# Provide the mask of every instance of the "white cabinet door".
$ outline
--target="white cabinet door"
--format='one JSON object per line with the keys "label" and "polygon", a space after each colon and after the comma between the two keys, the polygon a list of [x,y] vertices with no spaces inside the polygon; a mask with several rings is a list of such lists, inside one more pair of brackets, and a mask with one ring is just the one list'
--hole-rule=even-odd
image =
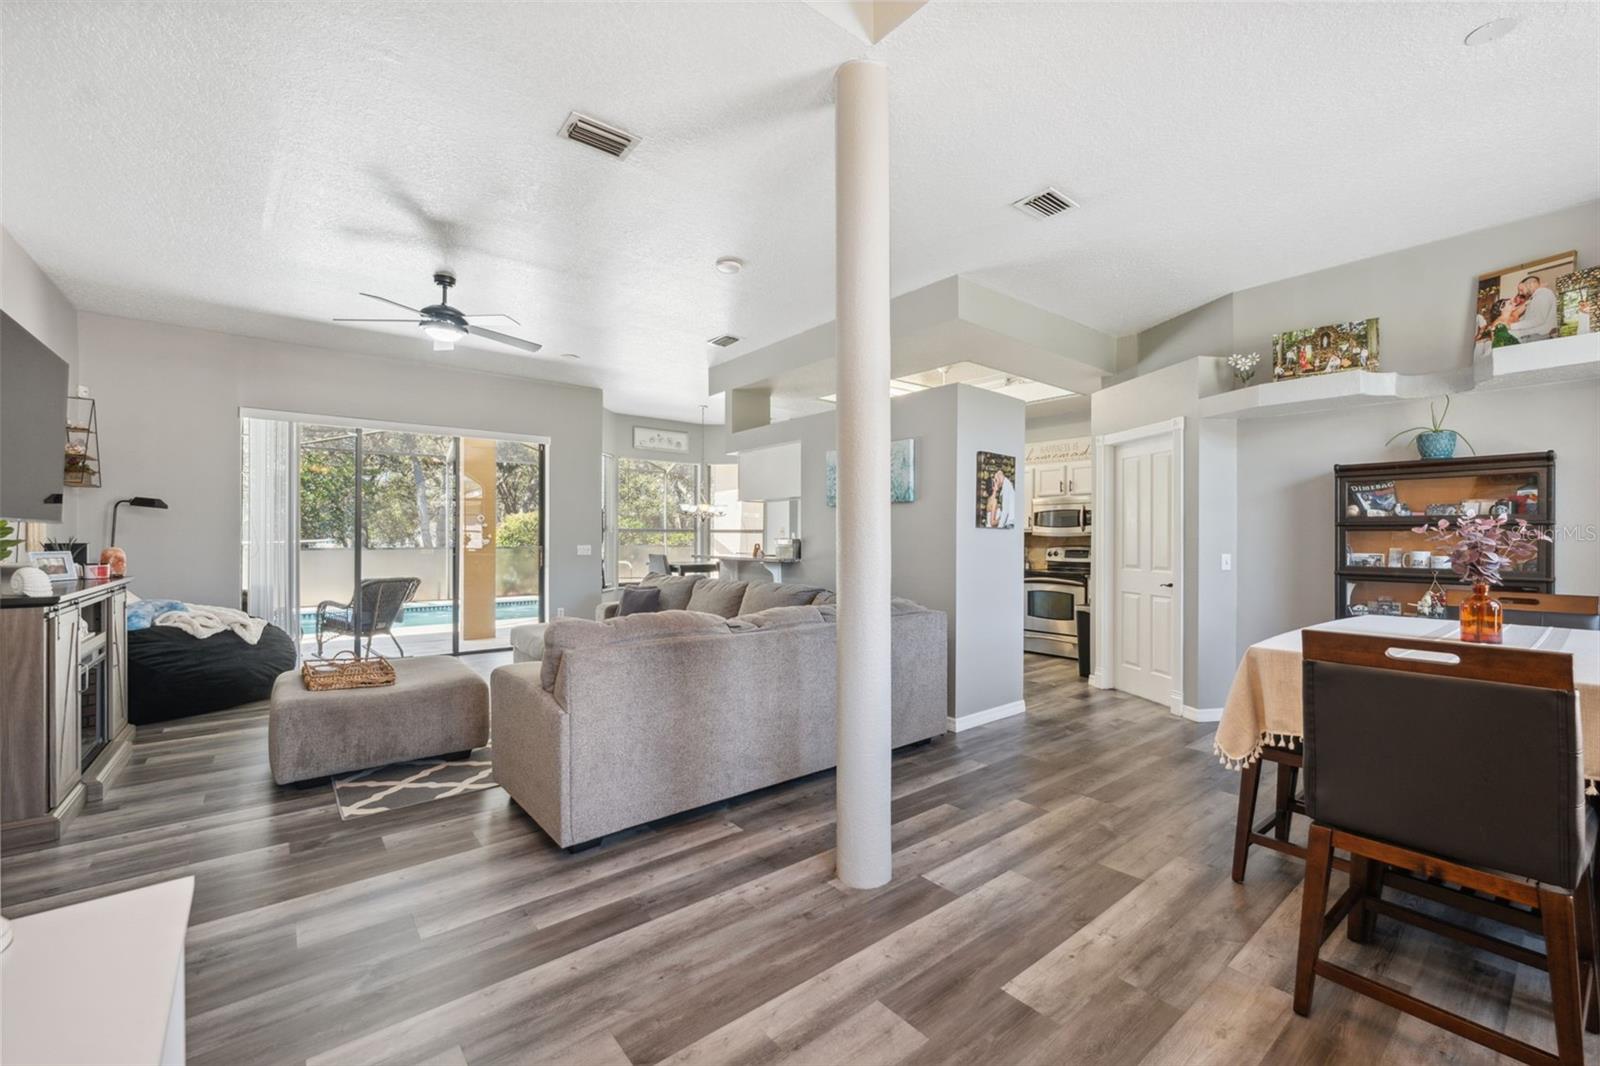
{"label": "white cabinet door", "polygon": [[1093,481],[1093,465],[1092,460],[1086,458],[1068,462],[1065,467],[1066,493],[1074,495],[1088,495],[1092,493]]}
{"label": "white cabinet door", "polygon": [[1036,496],[1045,497],[1063,495],[1066,491],[1065,466],[1060,463],[1040,464],[1036,469],[1034,492]]}
{"label": "white cabinet door", "polygon": [[1179,535],[1173,445],[1165,436],[1119,446],[1114,466],[1116,522],[1113,530],[1115,598],[1113,619],[1116,687],[1167,707],[1177,686],[1174,641],[1176,623],[1175,556]]}

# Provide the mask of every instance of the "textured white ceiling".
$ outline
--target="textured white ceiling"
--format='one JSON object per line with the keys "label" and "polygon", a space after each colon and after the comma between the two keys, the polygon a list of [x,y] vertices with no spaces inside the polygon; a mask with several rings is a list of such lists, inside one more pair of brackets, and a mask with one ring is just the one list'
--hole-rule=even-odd
{"label": "textured white ceiling", "polygon": [[[3,222],[81,308],[287,340],[506,369],[602,386],[613,410],[691,419],[705,396],[706,338],[727,331],[747,339],[731,356],[833,317],[831,73],[842,60],[871,54],[891,67],[894,285],[897,293],[958,273],[1113,334],[1145,327],[1228,291],[1572,204],[1600,194],[1600,18],[1594,5],[1514,5],[1522,27],[1485,48],[1461,47],[1467,30],[1508,10],[1503,4],[1157,5],[933,2],[872,47],[802,3],[25,3],[3,5]],[[407,326],[391,333],[329,325],[329,317],[372,313],[358,289],[418,303],[438,265],[459,272],[458,307],[515,314],[546,352],[531,358],[494,345],[438,356]],[[644,141],[620,162],[555,136],[572,108],[627,127]],[[1034,221],[1007,206],[1048,183],[1083,203],[1069,216]],[[721,254],[749,261],[736,278],[712,270]]]}

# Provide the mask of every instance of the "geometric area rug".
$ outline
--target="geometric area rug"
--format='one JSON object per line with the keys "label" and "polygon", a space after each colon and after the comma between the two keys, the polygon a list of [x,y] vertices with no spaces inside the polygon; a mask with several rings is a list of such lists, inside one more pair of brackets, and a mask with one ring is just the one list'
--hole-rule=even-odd
{"label": "geometric area rug", "polygon": [[333,779],[334,791],[341,818],[345,820],[387,812],[495,787],[489,749],[483,749],[470,758],[452,761],[439,758],[418,759],[361,771]]}

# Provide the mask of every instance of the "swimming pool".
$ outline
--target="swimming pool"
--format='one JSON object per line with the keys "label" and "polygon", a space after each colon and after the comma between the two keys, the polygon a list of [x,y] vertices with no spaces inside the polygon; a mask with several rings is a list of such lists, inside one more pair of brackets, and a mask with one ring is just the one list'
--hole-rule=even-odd
{"label": "swimming pool", "polygon": [[[449,626],[452,620],[452,605],[450,601],[408,602],[393,628],[397,630],[414,629],[431,626]],[[497,599],[495,613],[497,622],[528,620],[536,620],[539,615],[539,596],[512,596]],[[302,632],[309,634],[316,631],[316,608],[301,608],[300,617]]]}

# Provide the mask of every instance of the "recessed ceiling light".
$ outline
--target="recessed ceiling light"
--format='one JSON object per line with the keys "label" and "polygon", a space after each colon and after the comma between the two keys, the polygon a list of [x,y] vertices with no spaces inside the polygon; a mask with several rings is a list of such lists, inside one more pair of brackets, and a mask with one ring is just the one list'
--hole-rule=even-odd
{"label": "recessed ceiling light", "polygon": [[739,273],[742,269],[744,265],[743,260],[735,257],[724,257],[717,259],[715,265],[717,270],[722,273],[731,275]]}
{"label": "recessed ceiling light", "polygon": [[1477,27],[1467,34],[1463,41],[1464,45],[1471,47],[1489,43],[1510,33],[1518,24],[1518,18],[1508,16],[1495,19]]}

